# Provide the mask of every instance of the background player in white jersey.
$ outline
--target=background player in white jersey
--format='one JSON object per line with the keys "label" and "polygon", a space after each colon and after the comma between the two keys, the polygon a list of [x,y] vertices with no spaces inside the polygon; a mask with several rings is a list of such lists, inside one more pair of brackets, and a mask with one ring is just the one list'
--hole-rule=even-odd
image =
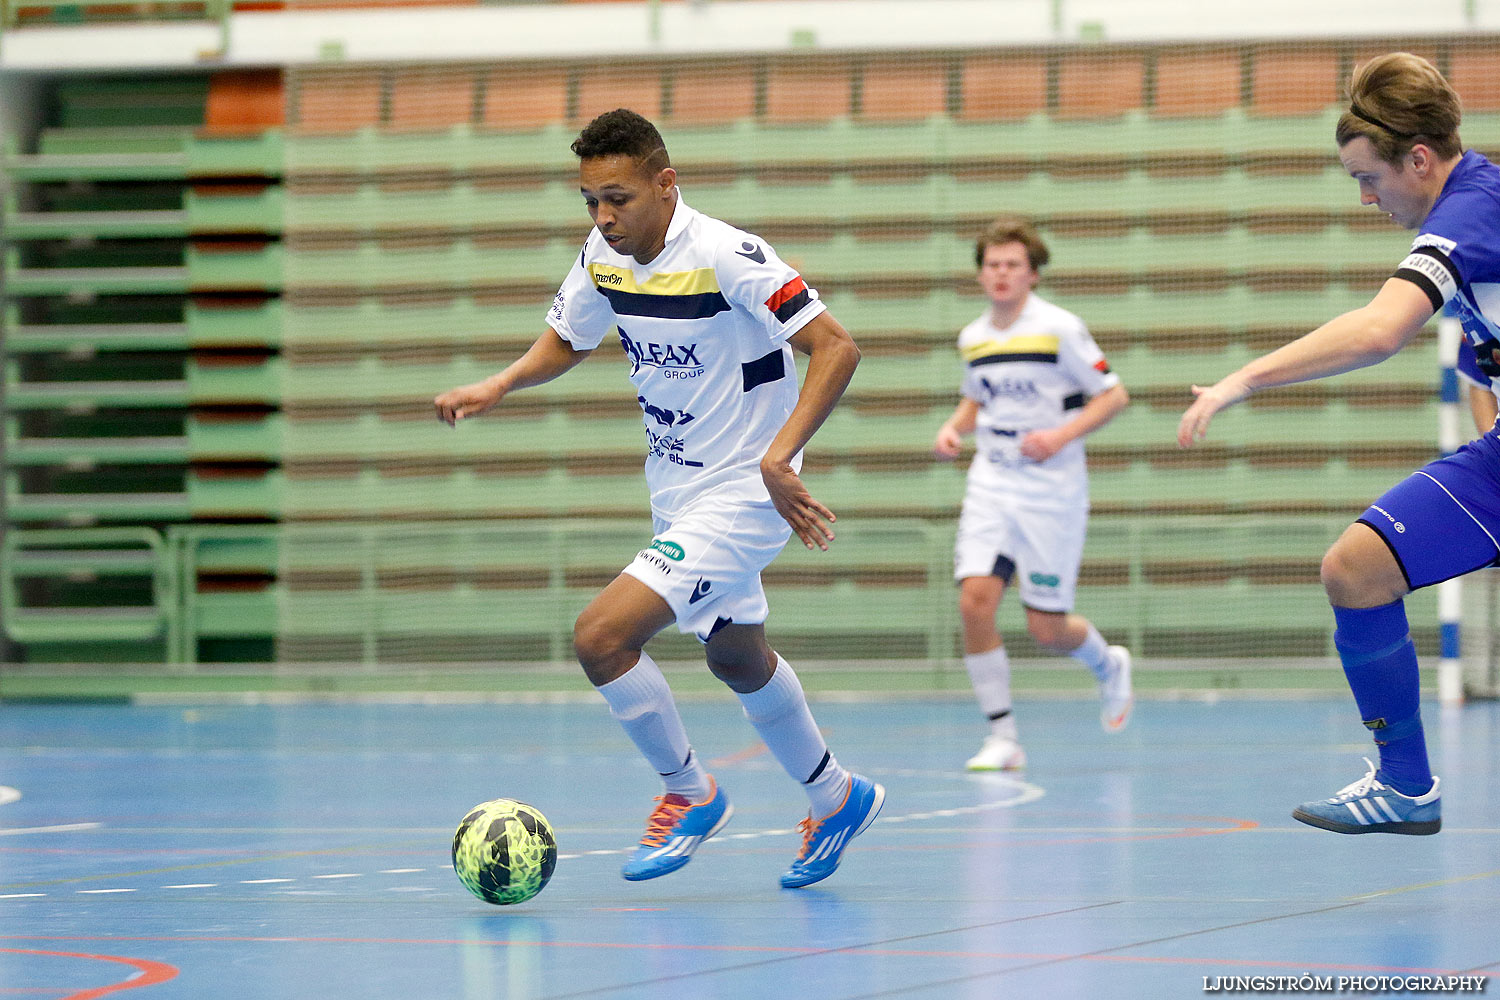
{"label": "background player in white jersey", "polygon": [[1103,728],[1114,733],[1126,725],[1132,705],[1130,655],[1123,646],[1109,646],[1089,620],[1072,612],[1089,508],[1083,438],[1112,420],[1128,403],[1128,394],[1079,318],[1033,294],[1050,253],[1032,225],[1019,217],[1002,217],[990,225],[975,242],[978,282],[991,303],[985,313],[962,331],[957,345],[966,367],[961,402],[938,432],[933,451],[945,460],[958,456],[963,435],[975,433],[977,450],[970,468],[954,551],[966,666],[991,730],[978,753],[966,763],[970,770],[1016,769],[1026,766],[1011,705],[1009,659],[994,619],[1006,588],[1017,577],[1029,633],[1041,646],[1079,659],[1100,681]]}
{"label": "background player in white jersey", "polygon": [[[644,421],[655,538],[579,615],[573,637],[583,670],[666,786],[637,849],[621,871],[626,880],[653,879],[684,866],[702,841],[720,830],[733,813],[727,796],[694,754],[664,675],[643,648],[650,637],[672,623],[704,641],[709,669],[737,694],[752,725],[782,766],[802,785],[811,802],[800,851],[780,880],[786,888],[811,884],[833,874],[849,841],[872,823],[884,800],[884,788],[841,767],[827,749],[792,667],[768,646],[763,625],[769,610],[759,575],[795,531],[805,546],[827,549],[834,515],[807,492],[798,475],[802,449],[842,395],[860,358],[858,349],[811,288],[760,239],[696,212],[682,200],[663,140],[649,120],[624,109],[602,114],[583,129],[572,148],[580,160],[580,190],[595,225],[547,315],[549,328],[517,362],[490,378],[436,397],[437,416],[451,425],[495,406],[508,392],[550,381],[583,361],[613,327],[623,343]],[[811,358],[800,393],[790,347]]]}
{"label": "background player in white jersey", "polygon": [[1457,348],[1455,368],[1457,376],[1464,387],[1469,409],[1478,435],[1486,434],[1495,424],[1500,405],[1492,387],[1492,380],[1479,368],[1477,358],[1471,346],[1465,341],[1460,341]]}
{"label": "background player in white jersey", "polygon": [[[1368,304],[1341,315],[1206,387],[1192,386],[1197,399],[1182,416],[1176,440],[1184,448],[1203,438],[1215,413],[1259,391],[1375,365],[1412,342],[1439,309],[1452,305],[1483,375],[1500,377],[1500,168],[1460,142],[1461,100],[1432,63],[1411,53],[1389,53],[1359,66],[1348,85],[1349,106],[1336,123],[1335,137],[1341,164],[1358,184],[1361,203],[1375,206],[1404,228],[1418,230],[1409,253]],[[1441,828],[1440,780],[1431,772],[1420,709],[1420,674],[1403,599],[1408,592],[1491,565],[1500,557],[1500,432],[1492,425],[1482,436],[1412,474],[1382,495],[1335,542],[1322,559],[1321,578],[1336,621],[1334,642],[1362,720],[1378,747],[1379,764],[1329,798],[1304,802],[1291,813],[1300,822],[1337,833],[1437,834]]]}

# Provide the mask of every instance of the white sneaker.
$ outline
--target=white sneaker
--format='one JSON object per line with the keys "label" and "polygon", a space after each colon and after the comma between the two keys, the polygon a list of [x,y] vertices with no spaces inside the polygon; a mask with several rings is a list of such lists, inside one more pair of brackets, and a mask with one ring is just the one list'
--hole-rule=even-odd
{"label": "white sneaker", "polygon": [[1126,727],[1133,707],[1133,698],[1131,674],[1132,660],[1130,652],[1124,646],[1112,645],[1107,648],[1114,667],[1100,684],[1101,710],[1101,724],[1106,732],[1115,733]]}
{"label": "white sneaker", "polygon": [[973,771],[1018,770],[1026,768],[1026,756],[1022,746],[1014,739],[993,734],[986,738],[978,752],[966,762],[966,769]]}

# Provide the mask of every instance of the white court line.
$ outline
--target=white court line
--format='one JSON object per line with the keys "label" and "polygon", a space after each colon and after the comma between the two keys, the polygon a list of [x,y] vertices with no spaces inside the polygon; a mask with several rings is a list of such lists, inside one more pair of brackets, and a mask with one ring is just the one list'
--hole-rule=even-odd
{"label": "white court line", "polygon": [[160,887],[166,889],[191,889],[215,887],[219,884],[215,883],[198,883],[196,884],[185,884],[167,885]]}
{"label": "white court line", "polygon": [[379,874],[394,874],[417,873],[425,871],[423,868],[394,868],[392,869],[380,870]]}
{"label": "white court line", "polygon": [[44,897],[46,893],[15,893],[0,895],[0,899],[7,899],[30,898]]}
{"label": "white court line", "polygon": [[362,873],[339,873],[337,874],[324,874],[311,876],[315,879],[344,879],[362,877]]}
{"label": "white court line", "polygon": [[25,828],[0,828],[0,836],[7,836],[84,831],[100,828],[103,824],[96,822],[79,823]]}
{"label": "white court line", "polygon": [[[925,820],[966,815],[1019,806],[1038,800],[1046,794],[1043,788],[1017,778],[1004,775],[981,774],[960,776],[967,782],[1002,786],[1016,793],[1011,797],[969,806],[892,816],[882,815],[875,820],[875,824],[918,822]],[[745,832],[723,835],[719,839],[751,839],[786,836],[795,833],[795,829],[783,828]],[[880,772],[880,776],[894,775],[905,777],[950,778],[955,776],[946,772],[929,772],[904,769],[888,769]],[[558,853],[559,860],[591,856],[629,854],[637,848],[633,845],[629,848],[593,850],[569,854]]]}
{"label": "white court line", "polygon": [[105,889],[77,890],[77,894],[114,894],[133,893],[137,891],[135,888],[107,888]]}
{"label": "white court line", "polygon": [[253,885],[279,883],[288,883],[296,880],[292,878],[264,878],[266,879],[246,880],[242,880],[239,884]]}

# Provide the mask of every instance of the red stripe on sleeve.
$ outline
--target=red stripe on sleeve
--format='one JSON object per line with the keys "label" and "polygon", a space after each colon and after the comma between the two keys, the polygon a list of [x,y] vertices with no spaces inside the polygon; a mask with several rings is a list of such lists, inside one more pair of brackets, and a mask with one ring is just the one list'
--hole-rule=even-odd
{"label": "red stripe on sleeve", "polygon": [[765,305],[770,311],[774,312],[783,304],[798,294],[806,290],[806,284],[799,274],[783,286],[766,301]]}

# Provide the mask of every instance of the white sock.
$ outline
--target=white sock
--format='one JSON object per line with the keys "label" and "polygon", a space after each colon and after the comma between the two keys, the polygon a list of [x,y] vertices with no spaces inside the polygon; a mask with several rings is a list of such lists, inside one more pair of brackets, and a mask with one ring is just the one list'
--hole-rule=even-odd
{"label": "white sock", "polygon": [[964,663],[971,680],[979,705],[984,714],[993,721],[1011,710],[1010,669],[1007,650],[1003,645],[982,653],[964,654]]}
{"label": "white sock", "polygon": [[1084,641],[1068,654],[1089,668],[1098,680],[1104,681],[1113,666],[1106,642],[1092,623],[1090,623]]}
{"label": "white sock", "polygon": [[1018,730],[1013,712],[1009,709],[990,718],[990,734],[994,736],[1018,741]]}
{"label": "white sock", "polygon": [[799,680],[789,664],[778,655],[777,666],[768,682],[758,691],[738,694],[746,716],[762,739],[786,771],[803,786],[810,799],[814,818],[821,818],[838,809],[847,797],[849,774],[832,756],[812,716]]}
{"label": "white sock", "polygon": [[611,712],[651,765],[663,778],[667,793],[681,795],[693,802],[705,801],[711,793],[710,780],[693,753],[666,679],[649,655],[642,652],[636,665],[620,677],[596,688],[610,705]]}

